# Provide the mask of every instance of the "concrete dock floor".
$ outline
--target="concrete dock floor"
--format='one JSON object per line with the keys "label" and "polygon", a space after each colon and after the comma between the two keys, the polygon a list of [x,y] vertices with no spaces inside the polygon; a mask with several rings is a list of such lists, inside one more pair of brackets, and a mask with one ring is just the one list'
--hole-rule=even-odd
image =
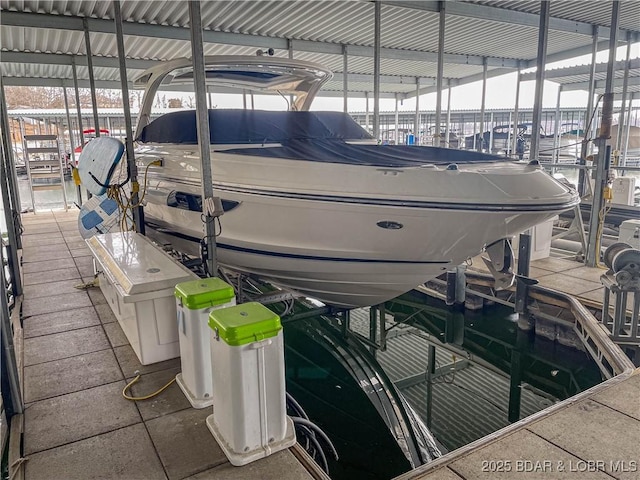
{"label": "concrete dock floor", "polygon": [[23,307],[24,354],[24,399],[25,403],[23,448],[26,480],[83,480],[103,478],[135,480],[182,479],[267,479],[294,480],[314,478],[290,451],[284,451],[244,467],[232,467],[206,426],[205,419],[212,409],[194,410],[175,383],[157,397],[146,401],[132,402],[122,398],[122,389],[138,370],[143,377],[131,390],[132,395],[141,395],[158,390],[180,371],[180,358],[146,366],[140,364],[99,289],[78,290],[75,286],[93,280],[92,257],[77,229],[77,211],[24,214],[23,259],[24,294]]}

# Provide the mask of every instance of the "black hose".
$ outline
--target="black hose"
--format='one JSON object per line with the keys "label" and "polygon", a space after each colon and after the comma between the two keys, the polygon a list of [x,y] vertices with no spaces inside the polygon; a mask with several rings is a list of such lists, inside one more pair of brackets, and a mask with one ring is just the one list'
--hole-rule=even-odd
{"label": "black hose", "polygon": [[319,456],[320,462],[320,466],[327,475],[329,474],[329,469],[327,460],[323,450],[318,440],[315,436],[314,431],[304,425],[297,423],[296,427],[303,432],[305,437],[311,444],[317,454],[312,455],[312,457],[315,461],[317,456]]}
{"label": "black hose", "polygon": [[287,392],[286,393],[286,398],[292,408],[297,414],[297,416],[301,417],[307,420],[309,420],[308,416],[300,404],[296,401],[292,395]]}
{"label": "black hose", "polygon": [[309,428],[320,436],[330,448],[331,452],[334,456],[335,460],[339,459],[337,451],[331,441],[325,433],[316,425],[310,421],[301,417],[291,417],[295,425],[296,424],[303,425]]}

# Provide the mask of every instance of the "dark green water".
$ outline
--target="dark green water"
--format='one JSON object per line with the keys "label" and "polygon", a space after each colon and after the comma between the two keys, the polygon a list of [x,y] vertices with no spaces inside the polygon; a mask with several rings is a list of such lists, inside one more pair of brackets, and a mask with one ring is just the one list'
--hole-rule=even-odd
{"label": "dark green water", "polygon": [[[359,479],[388,479],[410,470],[411,465],[388,426],[391,415],[384,410],[382,397],[400,392],[428,426],[444,451],[451,451],[603,381],[598,368],[586,353],[534,335],[524,334],[517,328],[512,309],[496,306],[479,313],[451,311],[442,303],[416,292],[411,292],[387,303],[387,333],[386,350],[373,350],[362,345],[353,333],[344,333],[340,321],[333,317],[313,317],[285,323],[284,335],[286,348],[287,389],[334,442],[340,456],[340,462],[329,461],[331,477],[336,480]],[[369,336],[368,312],[352,312],[351,330]],[[428,345],[436,345],[434,375],[428,380]],[[402,438],[399,425],[394,426],[395,437]]]}

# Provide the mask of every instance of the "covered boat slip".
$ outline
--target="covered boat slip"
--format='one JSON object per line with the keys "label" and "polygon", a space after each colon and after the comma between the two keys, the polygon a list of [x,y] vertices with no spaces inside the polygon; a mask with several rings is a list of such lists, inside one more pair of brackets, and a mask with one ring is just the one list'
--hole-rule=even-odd
{"label": "covered boat slip", "polygon": [[[512,161],[507,158],[475,152],[435,147],[420,147],[401,145],[382,145],[355,143],[356,141],[374,143],[374,139],[347,114],[339,112],[318,112],[302,111],[278,112],[270,111],[209,109],[210,141],[212,145],[232,145],[248,144],[247,148],[231,148],[219,149],[228,154],[247,155],[346,164],[391,167],[403,167],[430,164],[440,165],[503,161]],[[137,140],[142,143],[197,145],[196,110],[165,114],[144,127]],[[281,146],[264,146],[278,142]]]}

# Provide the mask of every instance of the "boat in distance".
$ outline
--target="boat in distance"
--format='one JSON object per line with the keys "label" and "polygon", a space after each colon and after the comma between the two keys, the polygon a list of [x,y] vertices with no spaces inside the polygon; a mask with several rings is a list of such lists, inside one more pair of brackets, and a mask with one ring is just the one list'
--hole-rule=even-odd
{"label": "boat in distance", "polygon": [[[345,113],[308,111],[312,99],[332,73],[314,63],[271,57],[205,57],[207,79],[220,85],[263,90],[293,96],[290,111],[277,111],[209,109],[213,194],[221,199],[223,208],[217,240],[217,260],[221,266],[260,277],[328,304],[347,307],[375,305],[395,297],[461,263],[500,239],[511,237],[578,204],[579,194],[550,177],[537,162],[520,162],[482,153],[425,146],[381,145]],[[195,111],[176,111],[150,121],[151,106],[159,84],[193,81],[192,61],[182,58],[155,67],[142,76],[147,85],[136,134],[136,161],[143,166],[157,160],[162,166],[149,166],[145,211],[146,227],[178,241],[198,243],[203,237],[201,173]]]}

